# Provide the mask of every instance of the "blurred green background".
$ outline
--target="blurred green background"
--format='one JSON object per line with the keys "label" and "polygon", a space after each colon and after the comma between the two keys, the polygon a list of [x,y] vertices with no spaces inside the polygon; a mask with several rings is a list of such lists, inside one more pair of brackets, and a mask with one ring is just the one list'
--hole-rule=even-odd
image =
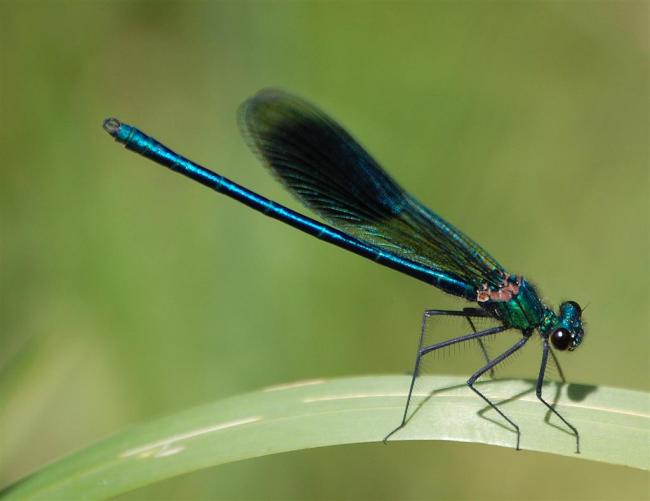
{"label": "blurred green background", "polygon": [[[342,122],[408,190],[481,243],[508,268],[535,281],[551,305],[570,298],[587,305],[587,338],[578,352],[560,355],[569,381],[649,390],[649,131],[648,2],[495,2],[393,3],[17,2],[0,3],[0,216],[0,485],[6,484],[52,460],[132,424],[244,391],[305,378],[408,372],[411,367],[423,308],[463,306],[429,286],[317,241],[206,190],[118,147],[101,129],[101,119],[113,115],[141,127],[181,153],[279,202],[299,208],[253,157],[240,136],[235,121],[238,104],[264,86],[279,86],[309,98]],[[506,449],[455,443],[391,443],[313,450],[236,463],[182,477],[132,493],[124,499],[159,498],[285,499],[558,498],[641,498],[648,495],[648,474],[624,468]],[[523,355],[501,372],[504,376],[535,377],[540,343],[530,343]],[[439,373],[470,374],[481,360],[474,354],[440,359]]]}

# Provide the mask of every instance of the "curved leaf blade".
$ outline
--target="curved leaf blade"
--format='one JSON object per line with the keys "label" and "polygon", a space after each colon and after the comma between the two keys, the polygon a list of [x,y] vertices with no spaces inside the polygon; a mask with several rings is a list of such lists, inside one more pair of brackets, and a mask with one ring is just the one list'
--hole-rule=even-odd
{"label": "curved leaf blade", "polygon": [[[298,382],[225,399],[134,427],[47,466],[1,492],[3,499],[104,499],[168,478],[216,465],[275,453],[333,445],[380,441],[400,422],[410,378],[405,376],[375,376]],[[557,398],[557,408],[581,433],[581,455],[574,454],[575,440],[553,417],[545,424],[545,408],[536,400],[533,381],[498,380],[483,383],[491,398],[502,402],[501,407],[522,428],[521,445],[523,449],[563,455],[650,470],[650,394],[631,390],[580,385],[545,385],[545,396]],[[414,412],[406,427],[392,436],[390,440],[447,440],[491,444],[514,448],[515,433],[500,424],[493,410],[486,410],[481,401],[466,387],[464,378],[449,376],[424,377],[426,386],[433,389],[432,393],[416,395]]]}

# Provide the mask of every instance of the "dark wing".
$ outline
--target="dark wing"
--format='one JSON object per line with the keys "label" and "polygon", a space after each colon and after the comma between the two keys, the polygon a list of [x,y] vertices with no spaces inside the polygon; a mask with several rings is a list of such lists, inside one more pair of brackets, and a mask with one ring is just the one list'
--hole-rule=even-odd
{"label": "dark wing", "polygon": [[482,248],[458,230],[421,204],[401,188],[355,140],[336,122],[311,104],[286,92],[271,89],[262,91],[245,102],[240,109],[240,127],[250,146],[261,158],[279,180],[303,203],[335,227],[369,244],[434,269],[452,274],[476,286],[486,283],[497,286],[502,280],[503,268]]}

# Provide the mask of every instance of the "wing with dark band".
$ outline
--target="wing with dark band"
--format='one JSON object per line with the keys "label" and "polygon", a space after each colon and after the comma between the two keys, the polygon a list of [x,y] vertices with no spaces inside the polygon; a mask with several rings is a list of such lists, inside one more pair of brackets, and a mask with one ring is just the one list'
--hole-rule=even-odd
{"label": "wing with dark band", "polygon": [[373,246],[439,271],[449,273],[478,287],[484,282],[497,287],[501,282],[505,271],[488,253],[468,237],[421,204],[399,186],[359,144],[336,122],[311,104],[295,96],[279,90],[264,90],[245,102],[240,109],[240,127],[250,146],[291,193],[331,225]]}

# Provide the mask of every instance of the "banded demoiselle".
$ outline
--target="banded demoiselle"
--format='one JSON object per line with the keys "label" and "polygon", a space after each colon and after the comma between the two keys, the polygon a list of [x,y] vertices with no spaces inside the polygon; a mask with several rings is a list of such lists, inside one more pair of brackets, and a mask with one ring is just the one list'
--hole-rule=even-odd
{"label": "banded demoiselle", "polygon": [[[269,89],[260,92],[242,104],[239,115],[241,130],[251,148],[282,184],[301,202],[330,224],[326,225],[263,197],[177,154],[140,130],[112,118],[103,121],[105,130],[127,148],[269,216],[325,241],[425,282],[476,305],[458,311],[426,310],[423,315],[420,341],[401,423],[386,438],[406,424],[415,381],[418,376],[422,357],[442,348],[474,339],[480,344],[486,364],[474,372],[466,384],[516,431],[516,448],[520,449],[520,431],[518,425],[512,420],[475,386],[476,381],[523,347],[537,331],[542,343],[541,362],[536,384],[536,397],[571,430],[579,453],[579,432],[541,395],[549,354],[563,376],[553,349],[574,351],[583,340],[582,310],[575,301],[563,301],[557,314],[541,300],[533,285],[522,276],[509,273],[477,243],[423,205],[398,185],[350,134],[335,121],[312,104],[284,91]],[[467,319],[471,333],[429,345],[422,345],[427,322],[435,316],[459,316]],[[521,335],[517,342],[496,357],[490,358],[482,343],[485,338],[508,330],[518,331]],[[487,317],[498,321],[498,326],[477,331],[472,320]]]}

